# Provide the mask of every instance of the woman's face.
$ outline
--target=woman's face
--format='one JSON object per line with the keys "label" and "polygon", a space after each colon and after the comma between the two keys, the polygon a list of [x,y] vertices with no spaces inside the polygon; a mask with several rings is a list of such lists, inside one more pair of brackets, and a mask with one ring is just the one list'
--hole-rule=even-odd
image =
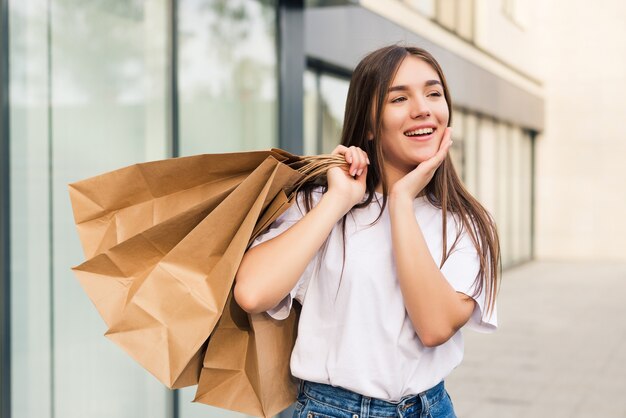
{"label": "woman's face", "polygon": [[449,119],[449,113],[441,81],[436,71],[426,62],[414,56],[409,55],[403,60],[390,86],[382,114],[382,148],[385,158],[386,169],[407,173],[413,169],[420,163],[430,158],[437,152]]}

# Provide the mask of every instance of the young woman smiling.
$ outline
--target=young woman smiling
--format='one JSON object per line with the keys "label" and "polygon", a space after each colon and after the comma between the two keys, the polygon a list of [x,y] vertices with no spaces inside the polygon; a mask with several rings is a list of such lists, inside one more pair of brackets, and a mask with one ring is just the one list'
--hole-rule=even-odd
{"label": "young woman smiling", "polygon": [[455,417],[443,380],[463,359],[462,327],[467,326],[483,331],[492,331],[497,327],[495,303],[500,259],[496,228],[488,212],[465,190],[447,153],[451,145],[451,100],[441,67],[429,53],[418,48],[393,45],[371,52],[356,66],[349,88],[341,144],[332,153],[344,156],[347,168],[330,168],[324,185],[310,185],[299,194],[298,202],[282,215],[246,252],[236,277],[235,298],[244,310],[253,313],[266,312],[278,321],[288,316],[294,298],[302,304],[298,335],[291,359],[291,372],[302,381],[294,416],[369,417]]}

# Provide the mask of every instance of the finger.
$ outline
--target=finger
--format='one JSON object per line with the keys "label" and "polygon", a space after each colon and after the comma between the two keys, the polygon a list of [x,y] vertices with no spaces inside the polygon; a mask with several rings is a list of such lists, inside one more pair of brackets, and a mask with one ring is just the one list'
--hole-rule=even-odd
{"label": "finger", "polygon": [[438,151],[435,156],[439,163],[443,162],[453,142],[451,136],[452,132],[452,128],[447,127],[444,133],[440,146]]}
{"label": "finger", "polygon": [[360,149],[358,150],[360,150],[362,165],[360,169],[358,170],[357,175],[359,175],[359,176],[366,170],[369,163],[369,160],[366,152]]}
{"label": "finger", "polygon": [[367,165],[362,169],[357,172],[356,180],[364,182],[367,177],[367,172],[368,170]]}
{"label": "finger", "polygon": [[352,176],[356,175],[356,174],[361,167],[363,163],[359,148],[352,146],[349,150],[350,154],[352,158],[350,169],[350,173]]}
{"label": "finger", "polygon": [[346,151],[347,153],[348,148],[342,145],[338,145],[332,152],[331,154],[334,155],[345,155]]}

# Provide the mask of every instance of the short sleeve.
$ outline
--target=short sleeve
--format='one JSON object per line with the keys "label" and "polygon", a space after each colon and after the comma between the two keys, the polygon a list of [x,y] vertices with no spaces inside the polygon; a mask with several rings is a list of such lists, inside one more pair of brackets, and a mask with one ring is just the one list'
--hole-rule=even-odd
{"label": "short sleeve", "polygon": [[[307,266],[293,289],[274,307],[267,311],[268,315],[277,320],[283,320],[288,317],[293,303],[294,298],[302,303],[307,287],[314,270],[317,260],[317,253]],[[257,237],[250,246],[250,249],[264,242],[271,240],[287,230],[297,222],[304,216],[304,203],[299,197],[298,202],[293,204],[271,224],[269,228]],[[314,192],[314,205],[317,200]]]}
{"label": "short sleeve", "polygon": [[[493,308],[488,314],[486,308],[486,296],[484,290],[484,285],[482,290],[478,295],[474,295],[475,287],[475,280],[480,268],[480,263],[478,254],[470,237],[465,230],[461,235],[457,244],[440,270],[444,276],[456,291],[463,293],[473,298],[476,302],[476,306],[466,326],[476,331],[488,333],[495,331],[497,328],[497,308],[494,304]],[[453,242],[456,235],[452,235]]]}

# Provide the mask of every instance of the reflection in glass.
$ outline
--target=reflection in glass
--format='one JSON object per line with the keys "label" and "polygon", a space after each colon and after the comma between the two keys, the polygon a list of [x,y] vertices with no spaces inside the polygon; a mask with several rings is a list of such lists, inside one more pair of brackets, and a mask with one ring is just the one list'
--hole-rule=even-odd
{"label": "reflection in glass", "polygon": [[180,154],[185,155],[213,152],[226,152],[256,149],[266,149],[277,145],[277,94],[275,24],[275,1],[235,0],[179,0],[178,69],[180,136]]}
{"label": "reflection in glass", "polygon": [[318,135],[319,131],[318,126],[318,115],[319,99],[318,90],[319,90],[317,74],[309,70],[306,70],[303,78],[304,84],[304,102],[303,106],[304,140],[304,155],[313,155],[318,153],[318,144],[319,140]]}
{"label": "reflection in glass", "polygon": [[452,125],[453,131],[452,135],[453,143],[449,152],[456,171],[460,178],[464,180],[465,164],[465,133],[464,129],[465,121],[465,113],[458,109],[453,109],[453,121]]}
{"label": "reflection in glass", "polygon": [[9,36],[10,112],[10,194],[11,228],[10,232],[11,268],[11,412],[14,417],[49,417],[52,402],[50,390],[51,379],[50,274],[50,213],[48,158],[48,76],[44,69],[48,67],[47,52],[48,45],[46,29],[47,9],[45,0],[12,2],[9,10],[10,32]]}
{"label": "reflection in glass", "polygon": [[165,388],[116,346],[100,336],[106,328],[68,268],[79,263],[82,257],[71,215],[66,184],[72,181],[150,158],[165,158],[166,145],[166,41],[166,0],[122,2],[54,0],[51,11],[52,41],[51,45],[53,176],[53,299],[55,416],[70,417],[107,417],[166,416],[168,396]]}
{"label": "reflection in glass", "polygon": [[321,153],[331,153],[340,142],[346,102],[349,84],[349,80],[330,75],[323,72],[320,76],[320,88],[319,92],[321,119]]}

